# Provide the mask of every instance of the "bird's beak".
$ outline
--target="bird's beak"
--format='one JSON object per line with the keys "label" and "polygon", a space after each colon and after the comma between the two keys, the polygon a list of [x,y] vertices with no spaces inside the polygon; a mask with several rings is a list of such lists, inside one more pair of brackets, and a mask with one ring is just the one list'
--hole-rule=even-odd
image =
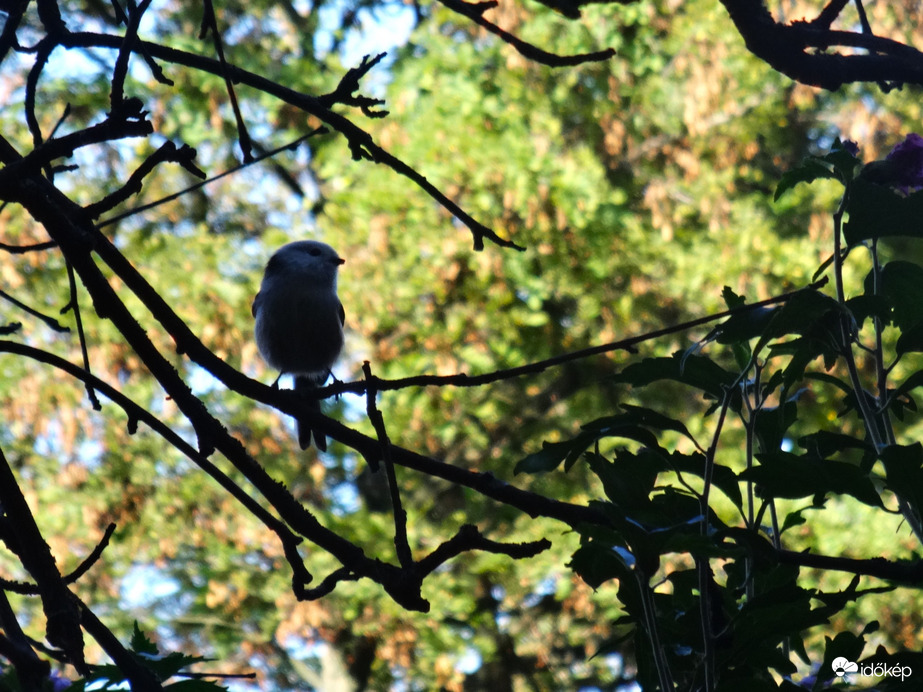
{"label": "bird's beak", "polygon": [[340,265],[344,264],[346,261],[345,259],[337,257],[335,261],[335,264]]}

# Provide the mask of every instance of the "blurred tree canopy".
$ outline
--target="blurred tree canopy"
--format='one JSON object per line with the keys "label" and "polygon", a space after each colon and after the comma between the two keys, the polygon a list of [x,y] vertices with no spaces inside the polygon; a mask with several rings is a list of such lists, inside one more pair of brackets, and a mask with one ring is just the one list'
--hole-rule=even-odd
{"label": "blurred tree canopy", "polygon": [[[0,268],[4,331],[0,346],[0,690],[39,690],[128,681],[132,689],[414,690],[639,689],[816,689],[835,677],[838,658],[923,670],[919,585],[923,465],[913,392],[919,383],[923,288],[915,185],[871,166],[920,123],[921,34],[917,3],[653,2],[390,2],[62,2],[25,0],[0,4]],[[265,261],[279,245],[300,238],[322,238],[346,258],[338,289],[347,314],[347,343],[317,425],[333,440],[326,454],[297,450],[290,417],[306,406],[259,360],[249,310]]]}

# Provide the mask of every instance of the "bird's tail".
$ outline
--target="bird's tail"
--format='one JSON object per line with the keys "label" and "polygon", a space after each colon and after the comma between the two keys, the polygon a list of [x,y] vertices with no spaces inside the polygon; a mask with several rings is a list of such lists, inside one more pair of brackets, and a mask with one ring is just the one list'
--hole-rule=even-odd
{"label": "bird's tail", "polygon": [[[327,447],[325,435],[312,428],[307,421],[296,417],[296,427],[299,444],[302,450],[307,449],[311,444],[313,438],[314,444],[319,451],[326,451]],[[311,392],[323,384],[323,380],[310,376],[301,375],[294,378],[294,388],[296,392]],[[306,404],[311,411],[321,412],[320,400],[306,400]]]}

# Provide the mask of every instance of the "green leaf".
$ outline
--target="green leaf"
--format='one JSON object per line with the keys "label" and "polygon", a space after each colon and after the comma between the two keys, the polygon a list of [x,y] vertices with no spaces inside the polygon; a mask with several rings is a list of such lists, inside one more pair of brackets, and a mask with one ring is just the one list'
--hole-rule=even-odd
{"label": "green leaf", "polygon": [[137,653],[154,655],[158,654],[158,647],[142,632],[136,620],[133,626],[133,632],[130,645],[132,650]]}
{"label": "green leaf", "polygon": [[902,332],[897,341],[895,347],[895,352],[900,355],[912,352],[923,352],[923,323],[919,323]]}
{"label": "green leaf", "polygon": [[841,140],[838,137],[831,148],[831,151],[822,157],[822,160],[832,165],[840,180],[846,182],[850,182],[854,179],[857,167],[862,163],[851,151],[844,146]]}
{"label": "green leaf", "polygon": [[900,396],[906,394],[918,387],[923,386],[923,369],[912,374],[899,386],[894,391],[894,396]]}
{"label": "green leaf", "polygon": [[859,661],[866,642],[862,636],[858,636],[850,632],[840,632],[833,639],[825,637],[826,645],[823,662],[817,676],[817,683],[813,689],[823,689],[823,684],[818,688],[818,684],[836,678],[832,665],[833,661],[837,658],[845,658],[849,661],[854,662]]}
{"label": "green leaf", "polygon": [[754,425],[754,432],[759,443],[759,449],[765,451],[772,451],[780,448],[786,436],[786,432],[797,419],[798,414],[797,401],[798,396],[806,390],[800,390],[783,404],[777,407],[767,407],[758,412],[755,416]]}
{"label": "green leaf", "polygon": [[811,455],[820,459],[824,459],[841,452],[852,450],[862,450],[864,456],[875,455],[874,447],[865,441],[844,433],[821,430],[798,439],[798,444]]}
{"label": "green leaf", "polygon": [[730,309],[741,307],[746,304],[745,297],[737,295],[729,286],[725,285],[722,290],[722,297],[725,302],[726,306]]}
{"label": "green leaf", "polygon": [[866,319],[877,317],[885,323],[889,323],[891,319],[891,307],[887,299],[883,296],[870,294],[867,286],[865,294],[851,298],[846,301],[846,307],[852,313],[857,325],[861,328]]}
{"label": "green leaf", "polygon": [[578,435],[575,439],[559,442],[552,442],[542,441],[542,450],[530,454],[519,461],[514,468],[514,474],[525,473],[535,474],[548,472],[557,468],[564,460],[576,458],[586,450],[591,443],[588,436]]}
{"label": "green leaf", "polygon": [[774,310],[763,341],[779,338],[788,335],[815,335],[819,327],[829,328],[828,324],[834,321],[842,312],[840,305],[831,297],[817,290],[804,290],[793,295],[780,309]]}

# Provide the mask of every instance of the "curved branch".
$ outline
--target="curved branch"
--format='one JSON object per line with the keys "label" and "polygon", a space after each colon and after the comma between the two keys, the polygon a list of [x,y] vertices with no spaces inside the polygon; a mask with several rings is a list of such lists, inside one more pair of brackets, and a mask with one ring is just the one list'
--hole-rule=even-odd
{"label": "curved branch", "polygon": [[[877,82],[883,84],[923,84],[923,53],[899,42],[865,33],[829,30],[826,24],[835,7],[829,13],[818,16],[819,23],[797,22],[787,25],[776,22],[761,0],[721,0],[749,50],[776,70],[802,83],[834,91],[844,84],[856,82]],[[859,55],[830,54],[822,52],[809,52],[809,49],[825,50],[834,46],[867,49],[871,54]]]}
{"label": "curved branch", "polygon": [[[316,97],[290,89],[271,80],[228,63],[224,67],[216,60],[154,43],[138,41],[135,48],[163,61],[185,66],[219,76],[226,74],[232,82],[245,84],[273,96],[314,116],[346,137],[353,159],[366,159],[386,166],[411,180],[473,232],[475,250],[482,250],[486,239],[501,247],[524,250],[522,246],[500,236],[494,231],[470,216],[416,170],[375,143],[371,135],[348,119],[330,109],[329,97]],[[123,42],[122,37],[88,32],[66,34],[60,38],[60,44],[68,48],[102,48],[119,49]]]}
{"label": "curved branch", "polygon": [[[87,387],[91,387],[120,407],[129,417],[129,425],[137,425],[138,420],[143,422],[168,443],[200,467],[268,528],[278,536],[291,565],[300,580],[307,584],[311,579],[300,559],[293,561],[293,557],[298,555],[297,545],[303,540],[291,532],[288,527],[270,513],[221,470],[200,453],[169,426],[144,408],[106,382],[60,356],[14,341],[0,340],[0,351],[25,357],[51,366],[84,383]],[[69,578],[81,571],[83,564]],[[90,561],[95,552],[83,562]]]}
{"label": "curved branch", "polygon": [[574,66],[589,62],[598,62],[608,60],[616,54],[615,50],[611,48],[590,53],[562,56],[549,52],[529,43],[506,31],[483,17],[484,12],[497,6],[496,0],[487,0],[486,2],[470,3],[463,0],[438,0],[447,8],[470,19],[514,48],[523,56],[538,63],[551,67]]}

